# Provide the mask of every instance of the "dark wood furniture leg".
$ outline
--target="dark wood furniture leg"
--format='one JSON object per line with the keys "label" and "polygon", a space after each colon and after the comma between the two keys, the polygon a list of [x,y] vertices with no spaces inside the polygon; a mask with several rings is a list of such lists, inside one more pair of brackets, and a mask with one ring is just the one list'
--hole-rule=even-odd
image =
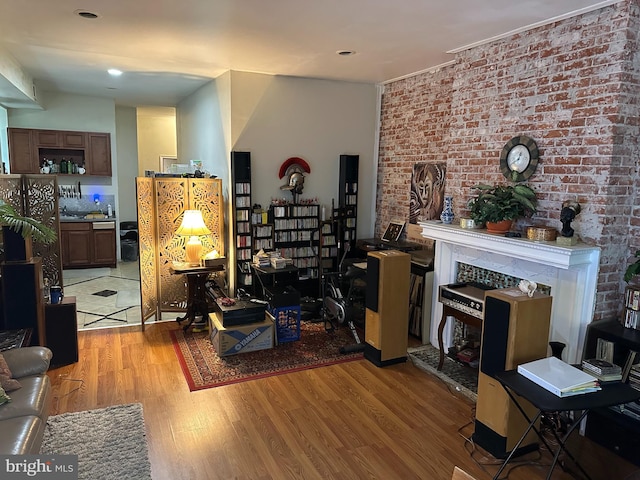
{"label": "dark wood furniture leg", "polygon": [[205,321],[207,320],[208,312],[208,306],[206,296],[206,283],[209,273],[210,272],[204,273],[191,273],[185,274],[187,277],[187,309],[184,316],[176,318],[176,322],[180,323],[185,320],[189,321],[182,327],[185,332],[193,323],[195,319],[196,313],[200,313]]}
{"label": "dark wood furniture leg", "polygon": [[441,370],[443,366],[445,353],[444,351],[443,338],[443,331],[446,324],[446,320],[448,316],[452,316],[464,324],[481,329],[482,327],[482,320],[478,318],[458,310],[447,305],[443,305],[442,316],[438,328],[438,339],[440,354],[437,370]]}

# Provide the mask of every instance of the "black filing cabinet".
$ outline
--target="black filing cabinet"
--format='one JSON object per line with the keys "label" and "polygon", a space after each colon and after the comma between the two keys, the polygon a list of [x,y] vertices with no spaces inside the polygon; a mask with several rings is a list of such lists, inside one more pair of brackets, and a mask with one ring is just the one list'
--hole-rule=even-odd
{"label": "black filing cabinet", "polygon": [[70,297],[64,297],[62,303],[58,304],[45,304],[45,311],[46,339],[46,346],[52,350],[53,356],[51,363],[54,367],[74,363],[78,361],[77,314],[76,309],[76,298],[72,296]]}

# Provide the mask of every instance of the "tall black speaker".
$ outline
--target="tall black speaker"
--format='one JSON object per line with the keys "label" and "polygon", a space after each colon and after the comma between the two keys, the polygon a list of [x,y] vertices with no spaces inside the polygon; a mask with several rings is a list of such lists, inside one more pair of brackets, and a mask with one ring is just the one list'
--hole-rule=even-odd
{"label": "tall black speaker", "polygon": [[[542,358],[547,356],[552,300],[550,296],[536,293],[531,298],[516,288],[486,291],[485,296],[484,315],[482,332],[480,366],[476,407],[475,431],[472,437],[476,443],[497,458],[506,458],[528,426],[528,422],[517,408],[500,383],[494,377],[495,373],[516,368],[520,364]],[[532,430],[518,449],[518,455],[537,448],[535,432]],[[519,402],[528,415],[535,416],[536,409],[522,398]]]}
{"label": "tall black speaker", "polygon": [[384,366],[406,361],[407,357],[408,337],[408,317],[410,273],[410,255],[396,250],[386,250],[382,251],[369,252],[367,259],[367,274],[365,328],[365,344],[364,357],[378,366]]}

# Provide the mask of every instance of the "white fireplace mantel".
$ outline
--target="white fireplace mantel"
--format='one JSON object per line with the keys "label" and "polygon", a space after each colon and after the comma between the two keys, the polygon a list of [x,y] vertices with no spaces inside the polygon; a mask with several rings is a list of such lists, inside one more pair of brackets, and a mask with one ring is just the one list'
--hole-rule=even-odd
{"label": "white fireplace mantel", "polygon": [[[434,278],[430,340],[433,345],[438,345],[437,330],[442,313],[442,304],[438,302],[438,285],[455,282],[459,263],[467,264],[528,280],[551,287],[552,305],[550,335],[549,340],[567,344],[562,360],[572,363],[580,363],[587,326],[593,318],[600,256],[600,248],[580,243],[574,246],[558,246],[555,241],[538,242],[523,238],[510,238],[476,229],[463,229],[456,225],[446,225],[438,221],[419,222],[424,237],[435,241]],[[452,326],[444,331],[445,348],[452,344]]]}

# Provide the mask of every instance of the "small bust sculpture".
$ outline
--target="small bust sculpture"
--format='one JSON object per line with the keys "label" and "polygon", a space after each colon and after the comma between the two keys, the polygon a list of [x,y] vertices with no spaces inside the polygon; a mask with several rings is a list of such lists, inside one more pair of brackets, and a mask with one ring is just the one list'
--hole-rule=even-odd
{"label": "small bust sculpture", "polygon": [[571,222],[575,219],[576,215],[580,213],[581,209],[580,205],[575,201],[568,200],[563,202],[560,217],[562,224],[561,236],[566,237],[573,237],[574,233],[574,229],[571,226]]}

